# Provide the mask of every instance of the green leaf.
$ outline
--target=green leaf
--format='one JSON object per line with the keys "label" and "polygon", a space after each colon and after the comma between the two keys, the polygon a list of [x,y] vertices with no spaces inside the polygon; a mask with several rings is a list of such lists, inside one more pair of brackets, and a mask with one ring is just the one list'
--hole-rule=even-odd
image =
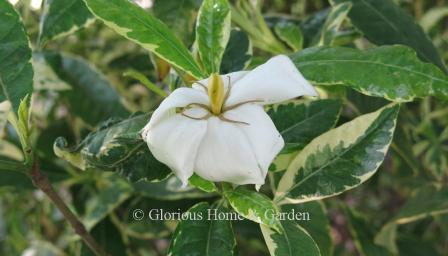
{"label": "green leaf", "polygon": [[421,62],[416,56],[414,51],[408,47],[400,46],[384,46],[363,51],[355,49],[339,47],[330,48],[326,47],[320,48],[310,48],[302,51],[296,54],[291,57],[296,66],[308,80],[319,85],[343,85],[351,87],[360,92],[370,96],[383,97],[390,100],[399,102],[410,101],[417,97],[436,96],[444,99],[448,99],[448,80],[444,73],[432,64]]}
{"label": "green leaf", "polygon": [[353,209],[345,207],[345,211],[350,228],[350,231],[355,242],[356,247],[362,256],[383,256],[392,255],[388,250],[381,246],[374,243],[374,232],[371,227],[371,223],[357,212]]}
{"label": "green leaf", "polygon": [[180,222],[176,228],[172,240],[169,250],[168,255],[178,256],[179,255],[183,256],[204,255],[204,256],[215,255],[231,256],[236,254],[236,241],[233,232],[231,222],[229,219],[215,219],[215,216],[230,214],[229,210],[222,206],[211,206],[207,203],[203,202],[195,205],[186,212],[190,217]]}
{"label": "green leaf", "polygon": [[9,101],[5,101],[0,103],[0,145],[2,144],[2,140],[4,135],[4,130],[6,126],[8,119],[8,115],[10,111],[11,107],[11,103]]}
{"label": "green leaf", "polygon": [[317,256],[321,255],[318,246],[308,233],[300,225],[295,222],[291,220],[281,220],[281,232],[276,231],[267,227],[263,225],[260,225],[265,240],[270,253],[273,256],[293,256],[297,255],[310,256]]}
{"label": "green leaf", "polygon": [[206,193],[200,190],[190,187],[183,187],[182,183],[178,178],[174,176],[170,176],[170,177],[160,182],[150,182],[143,180],[137,182],[133,184],[135,190],[139,195],[151,198],[170,201],[175,200],[188,199],[203,198],[207,198],[216,196],[216,193]]}
{"label": "green leaf", "polygon": [[323,203],[319,201],[311,201],[313,202],[302,203],[304,204],[284,205],[281,206],[281,211],[284,213],[289,213],[291,212],[307,214],[309,215],[309,220],[304,219],[302,220],[297,220],[296,223],[300,225],[313,239],[318,246],[319,249],[322,256],[331,256],[333,253],[333,241],[332,241],[330,224],[327,216],[326,215],[326,210]]}
{"label": "green leaf", "polygon": [[278,211],[277,207],[273,204],[272,200],[260,193],[254,191],[248,190],[242,187],[239,187],[235,189],[228,188],[224,188],[224,195],[234,210],[242,216],[257,223],[265,225],[272,228],[276,230],[280,230],[280,225],[279,220],[274,216]]}
{"label": "green leaf", "polygon": [[342,103],[338,100],[329,100],[319,100],[302,103],[298,102],[292,102],[284,104],[276,105],[268,110],[269,115],[285,141],[285,145],[284,152],[289,152],[293,150],[301,149],[313,139],[323,133],[334,127],[339,117],[342,107]]}
{"label": "green leaf", "polygon": [[249,64],[251,60],[252,56],[252,45],[246,33],[240,30],[236,29],[232,29],[230,34],[230,38],[224,53],[220,69],[222,74],[227,74],[232,72],[244,70]]}
{"label": "green leaf", "polygon": [[99,72],[96,68],[81,58],[62,54],[45,52],[44,54],[46,62],[51,66],[53,70],[62,81],[71,86],[71,90],[64,90],[60,94],[67,99],[71,111],[78,116],[91,125],[96,125],[100,122],[112,117],[126,117],[130,114],[121,103],[120,96],[115,90],[111,84],[104,75]]}
{"label": "green leaf", "polygon": [[433,216],[448,213],[448,187],[441,187],[439,188],[435,186],[430,185],[421,188],[414,193],[406,202],[400,209],[397,215],[390,221],[399,224],[404,224],[418,220],[426,217]]}
{"label": "green leaf", "polygon": [[418,54],[422,60],[433,63],[446,72],[446,68],[436,49],[430,40],[413,18],[398,6],[391,0],[333,0],[334,3],[341,3],[348,2],[353,4],[352,8],[349,14],[350,21],[360,30],[361,30],[368,39],[375,44],[380,45],[389,45],[402,44],[412,47]]}
{"label": "green leaf", "polygon": [[12,5],[6,0],[0,0],[0,81],[0,103],[8,99],[11,103],[14,114],[16,114],[19,108],[20,102],[27,94],[31,94],[33,90],[33,70],[31,62],[31,53],[30,44],[23,24],[19,15],[14,9]]}
{"label": "green leaf", "polygon": [[80,29],[88,25],[94,21],[94,19],[82,0],[46,0],[40,20],[40,28],[38,40],[38,45],[42,46],[46,44],[47,42],[56,38],[65,36],[75,32]]}
{"label": "green leaf", "polygon": [[127,199],[132,195],[133,189],[131,185],[123,179],[119,177],[113,173],[104,173],[101,178],[101,181],[98,192],[86,202],[85,206],[86,208],[85,213],[82,220],[87,230],[90,230],[116,208]]}
{"label": "green leaf", "polygon": [[199,176],[195,174],[194,174],[188,179],[189,185],[190,185],[201,190],[205,192],[216,192],[217,190],[216,184],[212,182],[204,179]]}
{"label": "green leaf", "polygon": [[290,165],[280,181],[275,197],[275,201],[281,204],[288,203],[300,203],[334,196],[360,185],[374,174],[383,161],[393,136],[399,105],[389,105],[375,112],[361,116],[321,135],[308,144],[297,156]]}
{"label": "green leaf", "polygon": [[318,45],[323,45],[327,46],[332,45],[334,39],[336,34],[346,18],[352,6],[348,1],[347,3],[343,3],[332,6],[331,10],[323,26],[320,39]]}
{"label": "green leaf", "polygon": [[302,31],[301,31],[299,26],[293,23],[289,22],[278,22],[280,23],[276,23],[274,29],[277,36],[283,41],[294,51],[298,51],[302,49],[303,47],[303,36]]}
{"label": "green leaf", "polygon": [[143,9],[127,0],[84,0],[91,12],[99,19],[119,34],[138,44],[144,48],[152,52],[175,67],[188,73],[197,79],[205,77],[190,53],[178,38],[170,31],[166,25],[156,18],[148,13]]}
{"label": "green leaf", "polygon": [[205,70],[208,74],[215,73],[219,73],[220,69],[221,61],[224,51],[229,40],[230,32],[230,22],[231,24],[230,7],[227,0],[204,0],[199,11],[196,27],[196,40],[200,58]]}

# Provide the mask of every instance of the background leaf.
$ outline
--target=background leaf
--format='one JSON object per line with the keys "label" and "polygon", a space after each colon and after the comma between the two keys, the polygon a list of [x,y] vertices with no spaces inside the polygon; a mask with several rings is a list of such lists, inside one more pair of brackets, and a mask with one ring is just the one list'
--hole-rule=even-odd
{"label": "background leaf", "polygon": [[71,111],[90,125],[96,125],[100,122],[112,117],[125,117],[130,115],[121,102],[120,96],[104,75],[99,72],[96,68],[83,59],[63,54],[45,52],[44,54],[46,62],[50,65],[59,78],[67,84],[71,86],[71,90],[65,90],[61,93],[63,97],[67,99]]}
{"label": "background leaf", "polygon": [[412,47],[418,54],[422,60],[433,63],[446,72],[446,68],[435,47],[414,19],[398,6],[391,0],[331,0],[335,3],[351,2],[353,6],[349,14],[352,23],[372,42],[378,45],[386,45],[403,44]]}
{"label": "background leaf", "polygon": [[249,64],[251,60],[252,56],[252,45],[246,33],[240,30],[236,29],[232,29],[230,34],[230,38],[225,50],[222,60],[220,69],[222,74],[227,74],[232,72],[244,70]]}

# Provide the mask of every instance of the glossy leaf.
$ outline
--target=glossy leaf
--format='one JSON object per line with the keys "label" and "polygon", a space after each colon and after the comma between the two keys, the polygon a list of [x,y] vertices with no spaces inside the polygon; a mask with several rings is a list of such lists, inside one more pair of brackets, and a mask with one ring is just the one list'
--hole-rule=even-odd
{"label": "glossy leaf", "polygon": [[273,204],[272,200],[260,193],[254,191],[248,190],[242,187],[235,188],[237,189],[227,188],[224,189],[224,195],[234,210],[242,216],[248,219],[253,221],[267,226],[272,228],[276,230],[280,230],[280,225],[279,220],[274,216],[278,211],[277,207]]}
{"label": "glossy leaf", "polygon": [[60,94],[67,99],[71,111],[86,122],[92,125],[96,125],[100,122],[112,117],[127,117],[129,113],[120,102],[120,96],[115,90],[111,84],[104,75],[100,73],[97,69],[83,59],[63,54],[51,53],[44,53],[46,62],[50,65],[59,78],[67,84],[71,86],[71,90],[65,90]]}
{"label": "glossy leaf", "polygon": [[446,68],[436,49],[430,40],[413,18],[398,6],[391,0],[333,0],[334,3],[352,3],[352,8],[349,14],[351,21],[370,41],[378,45],[389,45],[402,44],[412,47],[424,61],[431,62],[446,72]]}
{"label": "glossy leaf", "polygon": [[410,48],[402,46],[384,46],[363,51],[355,49],[339,47],[330,48],[326,47],[320,48],[310,48],[302,51],[292,56],[292,60],[307,79],[316,84],[323,85],[343,85],[348,86],[362,93],[370,96],[383,97],[390,100],[399,102],[410,101],[418,97],[434,96],[448,100],[448,80],[445,74],[432,64],[421,62]]}
{"label": "glossy leaf", "polygon": [[220,69],[221,61],[224,51],[229,40],[230,32],[230,22],[231,24],[230,7],[227,0],[204,0],[199,11],[196,27],[196,40],[199,53],[204,68],[208,74],[215,73],[219,73]]}
{"label": "glossy leaf", "polygon": [[231,222],[229,219],[217,220],[214,219],[213,214],[226,214],[230,213],[229,210],[222,206],[209,206],[209,204],[204,202],[195,205],[186,212],[190,217],[185,220],[182,220],[177,226],[172,239],[168,254],[173,256],[202,255],[206,256],[215,255],[231,256],[236,254],[236,241],[233,232]]}
{"label": "glossy leaf", "polygon": [[8,99],[11,103],[13,112],[17,113],[21,101],[27,94],[31,94],[33,90],[33,70],[31,62],[31,53],[30,44],[26,33],[25,28],[19,15],[14,9],[12,5],[6,0],[0,0],[0,87],[0,103]]}
{"label": "glossy leaf", "polygon": [[40,20],[40,28],[38,42],[41,47],[47,42],[56,38],[71,34],[93,22],[94,18],[82,0],[46,0]]}
{"label": "glossy leaf", "polygon": [[170,31],[166,25],[156,18],[148,13],[143,9],[127,0],[84,0],[92,13],[99,19],[114,30],[119,34],[138,44],[166,61],[175,67],[188,73],[197,79],[203,78],[202,72],[190,53],[178,38]]}
{"label": "glossy leaf", "polygon": [[361,116],[321,135],[308,144],[297,156],[290,165],[280,181],[276,194],[275,201],[281,204],[288,203],[299,203],[316,200],[337,195],[361,184],[371,177],[382,163],[392,139],[399,107],[398,105],[389,105],[375,112]]}
{"label": "glossy leaf", "polygon": [[301,149],[313,139],[323,133],[334,127],[339,117],[341,111],[342,105],[339,100],[319,100],[302,103],[296,102],[281,104],[274,106],[267,111],[269,115],[285,141],[285,147],[283,152],[289,152],[293,150]]}
{"label": "glossy leaf", "polygon": [[244,70],[249,64],[251,60],[252,56],[252,45],[246,33],[240,30],[233,29],[230,34],[230,38],[225,50],[222,60],[220,69],[222,74],[227,74],[232,72]]}
{"label": "glossy leaf", "polygon": [[392,255],[388,250],[381,246],[374,243],[374,232],[371,227],[371,223],[357,212],[353,209],[347,207],[345,210],[348,222],[350,227],[350,231],[355,242],[356,247],[362,256],[383,256]]}
{"label": "glossy leaf", "polygon": [[293,256],[297,255],[310,256],[317,256],[321,255],[318,246],[308,233],[297,223],[291,220],[281,220],[281,232],[276,231],[266,226],[261,225],[261,230],[270,253],[273,256]]}
{"label": "glossy leaf", "polygon": [[327,46],[331,45],[334,39],[336,34],[346,18],[351,8],[351,3],[342,3],[333,6],[330,11],[321,31],[321,36],[318,45],[323,45]]}

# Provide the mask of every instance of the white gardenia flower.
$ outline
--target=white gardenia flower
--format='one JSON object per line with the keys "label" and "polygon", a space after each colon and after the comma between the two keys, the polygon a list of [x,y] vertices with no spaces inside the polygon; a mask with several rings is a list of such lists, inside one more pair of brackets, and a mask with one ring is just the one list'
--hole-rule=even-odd
{"label": "white gardenia flower", "polygon": [[284,146],[283,139],[270,118],[264,110],[263,105],[277,103],[304,95],[319,96],[311,84],[307,82],[288,57],[281,55],[272,58],[264,64],[251,71],[243,71],[222,75],[213,74],[210,78],[199,81],[193,84],[192,88],[180,88],[173,91],[160,105],[154,112],[149,122],[142,130],[142,136],[155,158],[170,167],[185,186],[193,172],[205,179],[218,182],[228,182],[239,185],[248,184],[255,184],[259,186],[264,184],[269,165]]}

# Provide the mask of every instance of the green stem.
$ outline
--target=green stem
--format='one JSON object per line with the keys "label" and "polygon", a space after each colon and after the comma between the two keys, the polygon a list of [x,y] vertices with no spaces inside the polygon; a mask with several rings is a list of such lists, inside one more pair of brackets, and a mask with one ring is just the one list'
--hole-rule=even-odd
{"label": "green stem", "polygon": [[123,74],[126,77],[130,77],[137,80],[147,87],[147,88],[160,96],[164,98],[167,97],[167,93],[158,87],[148,79],[147,80],[146,76],[139,72],[131,70],[132,71],[128,71]]}

